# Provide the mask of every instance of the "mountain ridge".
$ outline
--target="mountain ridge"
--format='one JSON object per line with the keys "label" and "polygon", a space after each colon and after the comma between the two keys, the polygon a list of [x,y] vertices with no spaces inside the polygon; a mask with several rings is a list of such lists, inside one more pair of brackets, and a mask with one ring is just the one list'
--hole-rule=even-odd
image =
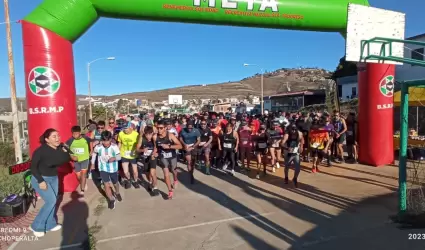
{"label": "mountain ridge", "polygon": [[[158,102],[168,100],[168,95],[182,95],[184,100],[197,99],[217,99],[234,97],[235,98],[245,98],[249,96],[260,96],[261,84],[261,74],[257,74],[252,76],[244,78],[239,81],[232,81],[219,83],[191,85],[165,89],[150,91],[135,92],[109,96],[103,95],[93,95],[92,98],[99,98],[105,101],[124,98],[146,100],[150,102]],[[267,96],[281,93],[294,92],[305,90],[323,89],[326,82],[331,76],[333,72],[320,68],[281,68],[273,71],[264,73],[264,95]],[[10,102],[10,98],[0,98],[0,110],[3,112],[10,112],[11,108]],[[80,100],[88,95],[77,94],[77,104]],[[24,110],[26,105],[25,98],[18,98],[18,102],[24,102]]]}

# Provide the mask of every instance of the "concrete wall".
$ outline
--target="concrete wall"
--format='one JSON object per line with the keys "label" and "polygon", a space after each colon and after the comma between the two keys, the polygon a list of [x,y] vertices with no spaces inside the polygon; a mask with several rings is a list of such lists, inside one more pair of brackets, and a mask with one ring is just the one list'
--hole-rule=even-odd
{"label": "concrete wall", "polygon": [[[14,122],[13,121],[12,113],[6,113],[2,115],[0,115],[0,121],[10,122]],[[27,119],[27,112],[19,112],[18,117],[19,115],[19,121],[26,121]]]}

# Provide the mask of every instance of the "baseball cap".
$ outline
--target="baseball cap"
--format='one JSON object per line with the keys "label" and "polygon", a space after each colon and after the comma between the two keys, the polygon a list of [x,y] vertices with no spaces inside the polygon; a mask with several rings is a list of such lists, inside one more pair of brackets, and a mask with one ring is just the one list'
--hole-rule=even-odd
{"label": "baseball cap", "polygon": [[127,128],[134,128],[132,129],[136,128],[136,126],[133,122],[128,122],[126,126],[124,127]]}

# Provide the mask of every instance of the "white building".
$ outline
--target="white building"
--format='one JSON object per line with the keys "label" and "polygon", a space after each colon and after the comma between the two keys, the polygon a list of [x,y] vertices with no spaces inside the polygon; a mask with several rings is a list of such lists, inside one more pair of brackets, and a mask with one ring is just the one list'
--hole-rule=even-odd
{"label": "white building", "polygon": [[[401,65],[396,65],[396,80],[401,81],[421,79],[425,79],[425,67],[418,66],[414,66],[409,64],[405,64]],[[425,49],[424,46],[405,44],[404,55],[405,58],[409,58],[417,60],[424,60]],[[416,41],[425,42],[425,33],[412,37],[405,39],[410,40]]]}
{"label": "white building", "polygon": [[[357,75],[353,76],[342,77],[337,79],[338,89],[338,96],[344,101],[357,97],[358,93],[358,86]],[[420,66],[415,66],[404,63],[406,64],[396,66],[395,78],[397,82],[420,79],[425,79],[425,68]],[[405,44],[404,58],[409,58],[417,60],[425,60],[425,48],[424,46]],[[416,41],[425,42],[425,33],[419,35],[407,38],[406,40],[411,40]]]}

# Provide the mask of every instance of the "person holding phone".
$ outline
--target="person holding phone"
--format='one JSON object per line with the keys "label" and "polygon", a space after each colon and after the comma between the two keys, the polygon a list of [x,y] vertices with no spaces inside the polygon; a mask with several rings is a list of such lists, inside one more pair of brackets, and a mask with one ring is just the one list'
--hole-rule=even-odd
{"label": "person holding phone", "polygon": [[33,232],[35,237],[40,237],[44,236],[46,232],[59,230],[63,227],[55,220],[55,211],[58,193],[58,167],[72,160],[77,162],[78,158],[76,156],[72,156],[72,153],[68,147],[61,142],[61,138],[58,132],[52,128],[48,128],[40,137],[40,146],[33,152],[30,169],[32,175],[31,182],[32,186],[36,192],[40,195],[44,202],[33,222],[29,228]]}

